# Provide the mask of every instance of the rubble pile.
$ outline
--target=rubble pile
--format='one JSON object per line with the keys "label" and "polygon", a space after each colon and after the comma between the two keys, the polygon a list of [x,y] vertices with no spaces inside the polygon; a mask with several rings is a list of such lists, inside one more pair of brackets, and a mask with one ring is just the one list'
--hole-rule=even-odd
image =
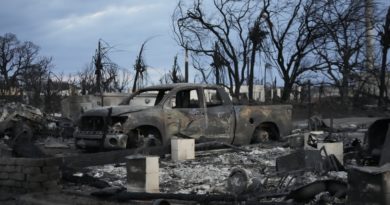
{"label": "rubble pile", "polygon": [[73,123],[70,119],[62,117],[54,116],[48,114],[43,112],[39,109],[31,106],[20,103],[7,103],[0,106],[0,134],[7,138],[12,138],[17,125],[22,124],[29,127],[31,129],[35,139],[41,136],[52,136],[69,138],[72,137],[73,129]]}
{"label": "rubble pile", "polygon": [[[233,167],[238,167],[246,169],[258,174],[264,174],[274,171],[275,159],[280,156],[289,153],[290,149],[279,147],[263,149],[259,144],[258,146],[251,146],[251,152],[233,152],[229,149],[205,155],[199,154],[195,160],[191,160],[180,162],[172,162],[170,158],[160,159],[160,191],[167,193],[195,193],[199,194],[210,193],[219,193],[226,192],[226,181]],[[108,181],[113,186],[126,186],[126,170],[125,166],[105,165],[103,166],[89,167],[89,175]]]}
{"label": "rubble pile", "polygon": [[274,170],[275,162],[276,158],[289,152],[289,149],[278,147],[265,149],[258,146],[252,148],[251,152],[233,152],[221,153],[205,156],[198,156],[196,160],[193,160],[179,163],[175,163],[168,161],[162,163],[167,167],[160,169],[161,176],[160,178],[161,192],[186,193],[195,193],[199,194],[212,193],[222,193],[226,192],[226,182],[231,170],[235,167],[246,169],[255,175],[259,175],[268,173]]}
{"label": "rubble pile", "polygon": [[[233,169],[239,168],[247,171],[250,178],[250,184],[254,181],[260,181],[263,191],[273,192],[280,191],[288,186],[294,188],[313,182],[320,180],[327,180],[331,179],[338,180],[347,181],[347,176],[346,172],[330,172],[323,174],[308,171],[293,175],[287,176],[287,179],[282,187],[278,187],[280,182],[281,176],[275,174],[275,160],[279,157],[288,154],[292,151],[290,148],[276,147],[270,147],[264,148],[264,145],[247,146],[245,149],[250,149],[250,152],[235,152],[229,149],[216,152],[212,152],[198,153],[196,159],[180,162],[172,162],[169,158],[161,159],[160,164],[160,193],[188,194],[225,194],[230,192],[227,188],[227,183],[229,176]],[[88,175],[96,177],[106,181],[112,186],[121,187],[126,187],[126,169],[123,164],[118,166],[112,165],[105,165],[103,166],[89,167]]]}

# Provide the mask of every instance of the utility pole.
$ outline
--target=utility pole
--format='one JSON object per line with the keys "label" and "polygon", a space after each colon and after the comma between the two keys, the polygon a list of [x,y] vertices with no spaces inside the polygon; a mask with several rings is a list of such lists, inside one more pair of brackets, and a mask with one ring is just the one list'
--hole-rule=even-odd
{"label": "utility pole", "polygon": [[267,77],[266,73],[267,75],[267,70],[271,68],[271,64],[267,63],[266,62],[264,69],[264,79],[263,83],[264,89],[264,97],[266,102],[267,100],[267,87],[266,83],[267,81]]}
{"label": "utility pole", "polygon": [[369,71],[372,71],[374,68],[374,39],[375,33],[374,35],[373,21],[374,17],[373,16],[373,0],[365,0],[365,16],[366,36],[366,65]]}
{"label": "utility pole", "polygon": [[52,101],[51,103],[51,76],[50,78],[51,71],[49,71],[48,76],[47,82],[46,95],[45,104],[46,112],[50,113],[52,112],[51,105]]}
{"label": "utility pole", "polygon": [[215,65],[216,72],[215,76],[216,74],[216,84],[218,85],[222,84],[220,82],[220,68],[218,64],[216,67]]}
{"label": "utility pole", "polygon": [[188,83],[189,81],[188,74],[189,76],[188,71],[188,47],[186,43],[185,50],[185,82]]}
{"label": "utility pole", "polygon": [[220,70],[222,66],[223,63],[220,55],[219,48],[217,42],[215,42],[214,48],[213,59],[213,63],[211,64],[215,69],[216,84],[219,85],[221,84],[220,75]]}
{"label": "utility pole", "polygon": [[95,65],[96,85],[96,90],[99,91],[100,91],[101,83],[101,72],[102,68],[101,47],[101,43],[99,39],[98,46],[98,47],[95,58]]}
{"label": "utility pole", "polygon": [[[136,73],[133,84],[132,93],[136,92],[137,88],[137,81],[139,77],[139,71],[140,70],[136,69]],[[137,66],[139,64],[137,59]]]}
{"label": "utility pole", "polygon": [[313,130],[312,129],[310,122],[310,119],[312,115],[312,111],[311,96],[311,81],[309,80],[307,81],[308,91],[308,123],[309,131]]}
{"label": "utility pole", "polygon": [[247,66],[247,77],[246,81],[248,82],[246,82],[249,87],[250,82],[250,78],[249,80],[250,76],[250,69],[249,60],[250,62],[249,57],[246,57],[246,62],[247,64],[246,68]]}
{"label": "utility pole", "polygon": [[96,91],[100,93],[101,101],[101,106],[104,106],[103,94],[101,85],[102,75],[102,71],[103,67],[102,62],[101,47],[101,43],[99,39],[97,52],[95,58],[95,64],[96,86]]}

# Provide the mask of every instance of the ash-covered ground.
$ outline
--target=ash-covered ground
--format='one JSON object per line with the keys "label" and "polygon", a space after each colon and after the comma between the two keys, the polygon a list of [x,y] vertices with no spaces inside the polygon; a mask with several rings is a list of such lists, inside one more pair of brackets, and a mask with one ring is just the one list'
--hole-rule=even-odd
{"label": "ash-covered ground", "polygon": [[[282,143],[271,143],[241,147],[250,151],[249,152],[227,149],[201,152],[197,152],[196,159],[180,162],[172,162],[169,156],[165,158],[160,159],[160,192],[165,193],[181,193],[204,194],[218,194],[229,193],[227,183],[229,175],[234,168],[243,168],[247,173],[251,180],[256,180],[260,182],[262,187],[263,192],[267,192],[283,191],[282,189],[295,188],[301,185],[323,179],[336,179],[347,180],[347,172],[330,172],[326,173],[304,172],[293,175],[289,175],[282,186],[278,186],[281,176],[275,174],[275,160],[279,157],[291,153],[292,149],[282,147]],[[112,186],[126,187],[126,169],[125,164],[112,165],[97,166],[88,168],[87,174],[103,180],[107,182]]]}

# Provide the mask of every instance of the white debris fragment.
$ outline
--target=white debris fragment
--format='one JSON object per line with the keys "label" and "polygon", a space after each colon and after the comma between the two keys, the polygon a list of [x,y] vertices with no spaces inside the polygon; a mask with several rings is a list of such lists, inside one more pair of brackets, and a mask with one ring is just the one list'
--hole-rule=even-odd
{"label": "white debris fragment", "polygon": [[126,186],[126,182],[123,180],[113,180],[115,181],[111,181],[107,182],[111,185],[109,186],[124,187]]}
{"label": "white debris fragment", "polygon": [[335,172],[337,171],[331,171],[327,173],[328,176],[334,179],[337,179],[346,181],[348,177],[348,176],[347,172],[343,171]]}
{"label": "white debris fragment", "polygon": [[55,122],[51,122],[47,124],[47,128],[50,130],[54,130],[58,127],[57,126]]}
{"label": "white debris fragment", "polygon": [[96,178],[100,178],[105,174],[103,172],[99,171],[100,172],[97,172],[92,176]]}
{"label": "white debris fragment", "polygon": [[73,176],[80,177],[82,177],[84,174],[80,172],[77,172],[73,174]]}

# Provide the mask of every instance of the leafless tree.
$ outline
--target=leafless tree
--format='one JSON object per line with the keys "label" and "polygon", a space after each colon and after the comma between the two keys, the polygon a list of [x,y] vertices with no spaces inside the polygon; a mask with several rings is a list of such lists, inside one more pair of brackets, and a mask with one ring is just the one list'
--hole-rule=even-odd
{"label": "leafless tree", "polygon": [[[199,53],[195,54],[193,53],[191,54],[190,55],[192,60],[192,64],[193,68],[199,72],[199,74],[196,74],[196,81],[194,77],[195,82],[199,82],[209,84],[207,83],[211,83],[213,79],[212,79],[211,75],[213,71],[212,69],[211,71],[208,64],[209,62],[204,59],[208,57],[209,56]],[[232,80],[228,82],[231,83],[230,87],[233,87],[233,82]],[[212,61],[210,65],[212,67],[214,67],[214,65]],[[219,68],[219,72],[220,71],[224,68]],[[221,84],[225,86],[227,85],[223,83],[222,83]],[[215,70],[217,69],[214,69],[215,74],[216,73]],[[200,77],[199,75],[200,73]]]}
{"label": "leafless tree", "polygon": [[170,79],[172,83],[177,83],[184,82],[184,78],[181,73],[180,67],[177,62],[177,54],[174,58],[174,60],[172,68],[169,74]]}
{"label": "leafless tree", "polygon": [[227,62],[224,62],[224,58],[221,55],[219,47],[218,42],[215,42],[212,58],[212,62],[211,65],[214,69],[215,74],[215,82],[217,85],[224,84],[221,79],[223,78],[222,75],[223,70],[225,65]]}
{"label": "leafless tree", "polygon": [[48,75],[53,67],[52,58],[39,56],[39,47],[30,41],[20,42],[14,34],[8,33],[3,36],[0,36],[0,64],[1,92],[3,95],[14,96],[22,96],[27,93],[28,99],[27,103],[43,108],[43,105],[41,95],[45,93],[45,87],[49,81],[48,80]]}
{"label": "leafless tree", "polygon": [[94,92],[100,92],[98,93],[107,92],[112,92],[116,91],[116,83],[118,79],[118,71],[119,69],[117,64],[111,61],[109,57],[109,53],[114,47],[111,46],[106,42],[101,39],[100,39],[98,43],[98,47],[96,50],[95,56],[93,58],[93,63],[95,67],[95,74],[96,78],[95,81]]}
{"label": "leafless tree", "polygon": [[106,65],[103,71],[102,79],[101,84],[103,92],[116,92],[116,85],[117,79],[119,79],[118,71],[119,71],[117,64],[110,62],[112,63],[106,63]]}
{"label": "leafless tree", "polygon": [[10,92],[10,89],[18,89],[18,78],[24,70],[29,70],[34,63],[36,65],[40,63],[35,61],[38,57],[39,47],[33,43],[28,41],[21,43],[14,34],[10,33],[6,33],[4,36],[0,36],[0,74],[2,82],[2,94],[5,94],[6,92]]}
{"label": "leafless tree", "polygon": [[45,87],[48,81],[48,75],[52,67],[53,67],[51,58],[41,57],[36,63],[28,65],[23,66],[23,68],[19,70],[20,74],[18,78],[20,86],[24,92],[26,92],[29,99],[29,103],[37,107],[42,107],[43,103],[41,96],[45,91]]}
{"label": "leafless tree", "polygon": [[[126,87],[127,89],[131,80],[130,77],[131,77],[131,73],[128,71],[124,69],[123,68],[121,74],[116,77],[114,81],[114,87],[117,92],[122,92],[126,91]],[[119,72],[118,73],[119,75]]]}
{"label": "leafless tree", "polygon": [[[261,22],[264,14],[264,10],[258,17],[255,22],[252,28],[250,28],[249,37],[249,38],[252,43],[252,47],[250,53],[250,64],[248,80],[248,96],[249,100],[253,100],[253,94],[254,74],[254,70],[256,59],[256,55],[257,51],[259,51],[262,46],[262,43],[265,38],[267,34],[267,33],[263,27],[262,29]],[[268,5],[264,7],[267,9]]]}
{"label": "leafless tree", "polygon": [[[196,0],[190,5],[186,5],[187,1],[180,1],[177,6],[172,17],[173,27],[177,42],[184,48],[186,48],[193,53],[193,62],[200,71],[205,81],[207,81],[206,77],[208,73],[202,65],[205,61],[209,61],[208,65],[213,64],[214,66],[219,65],[212,62],[217,54],[220,61],[224,63],[229,81],[228,89],[233,96],[238,97],[240,89],[246,78],[246,71],[248,63],[247,58],[249,58],[252,44],[249,34],[251,28],[263,9],[261,4],[257,1],[246,0],[242,1],[228,0],[214,0],[211,2],[205,2],[200,0]],[[218,72],[223,67],[217,67]],[[216,52],[216,44],[219,50]],[[219,81],[219,74],[217,78]]]}
{"label": "leafless tree", "polygon": [[[79,73],[81,72],[79,72],[75,74],[69,73],[68,74],[65,79],[69,87],[69,95],[72,96],[80,94],[79,92],[78,94],[78,89],[81,88],[80,90],[82,90],[80,77]],[[86,93],[82,94],[85,95],[85,94]]]}
{"label": "leafless tree", "polygon": [[145,63],[143,54],[145,47],[146,43],[151,39],[146,39],[142,44],[137,57],[136,60],[135,65],[134,63],[135,76],[133,84],[132,92],[134,92],[138,89],[136,88],[140,88],[146,79],[147,77],[147,66]]}
{"label": "leafless tree", "polygon": [[70,91],[73,84],[69,84],[69,78],[68,81],[64,80],[64,73],[62,73],[56,74],[50,71],[49,72],[47,78],[45,82],[45,89],[43,89],[44,101],[45,105],[44,109],[46,113],[56,113],[60,112],[61,105],[61,101],[62,97],[67,93],[61,93],[64,91]]}
{"label": "leafless tree", "polygon": [[185,80],[182,74],[181,75],[181,71],[180,67],[177,62],[177,55],[175,55],[173,63],[172,68],[169,72],[169,73],[164,74],[159,80],[161,84],[179,83],[185,82]]}
{"label": "leafless tree", "polygon": [[364,15],[364,1],[348,0],[346,1],[335,1],[317,2],[316,6],[316,13],[312,15],[312,20],[321,25],[323,35],[319,38],[317,40],[313,47],[315,48],[315,53],[318,58],[318,61],[324,65],[324,73],[334,84],[339,90],[340,95],[342,99],[342,103],[348,103],[348,97],[350,93],[350,90],[356,82],[362,81],[364,77],[369,77],[366,75],[361,75],[364,67],[364,55],[363,51],[365,43]]}
{"label": "leafless tree", "polygon": [[387,57],[388,51],[390,48],[390,8],[389,6],[387,13],[384,24],[381,31],[379,31],[380,41],[380,42],[382,49],[382,58],[380,75],[379,94],[379,99],[378,104],[379,106],[386,105],[387,103],[384,96],[385,92],[387,92],[386,85],[386,81],[387,61]]}
{"label": "leafless tree", "polygon": [[169,76],[168,72],[167,74],[166,72],[165,74],[161,76],[159,80],[160,84],[167,84],[171,83]]}
{"label": "leafless tree", "polygon": [[[95,93],[112,92],[122,92],[128,87],[130,80],[130,72],[124,69],[122,69],[115,63],[110,59],[109,54],[114,47],[111,46],[106,42],[100,39],[98,43],[98,47],[91,63],[85,65],[84,69],[77,73],[78,76],[77,83],[81,89],[81,94],[83,95]],[[121,69],[123,71],[120,73]]]}
{"label": "leafless tree", "polygon": [[281,101],[287,101],[289,98],[294,84],[302,74],[308,71],[316,69],[317,64],[302,66],[302,64],[309,56],[313,49],[311,45],[314,41],[316,39],[322,34],[318,32],[318,26],[308,18],[315,12],[313,5],[315,1],[311,0],[294,0],[296,1],[286,0],[276,1],[264,0],[265,4],[271,4],[270,6],[265,8],[264,17],[266,19],[268,35],[270,36],[270,42],[267,44],[271,47],[266,53],[268,54],[268,58],[274,63],[279,74],[284,82],[284,87],[281,99]]}
{"label": "leafless tree", "polygon": [[11,85],[10,79],[13,75],[18,73],[17,68],[14,62],[16,57],[18,48],[20,44],[19,40],[17,38],[14,34],[8,33],[3,36],[0,36],[0,69],[2,84],[2,94],[3,94],[10,89]]}
{"label": "leafless tree", "polygon": [[90,94],[94,92],[95,82],[95,70],[92,64],[87,64],[83,67],[85,68],[77,73],[77,74],[79,77],[79,84],[81,88],[81,94],[83,95]]}

